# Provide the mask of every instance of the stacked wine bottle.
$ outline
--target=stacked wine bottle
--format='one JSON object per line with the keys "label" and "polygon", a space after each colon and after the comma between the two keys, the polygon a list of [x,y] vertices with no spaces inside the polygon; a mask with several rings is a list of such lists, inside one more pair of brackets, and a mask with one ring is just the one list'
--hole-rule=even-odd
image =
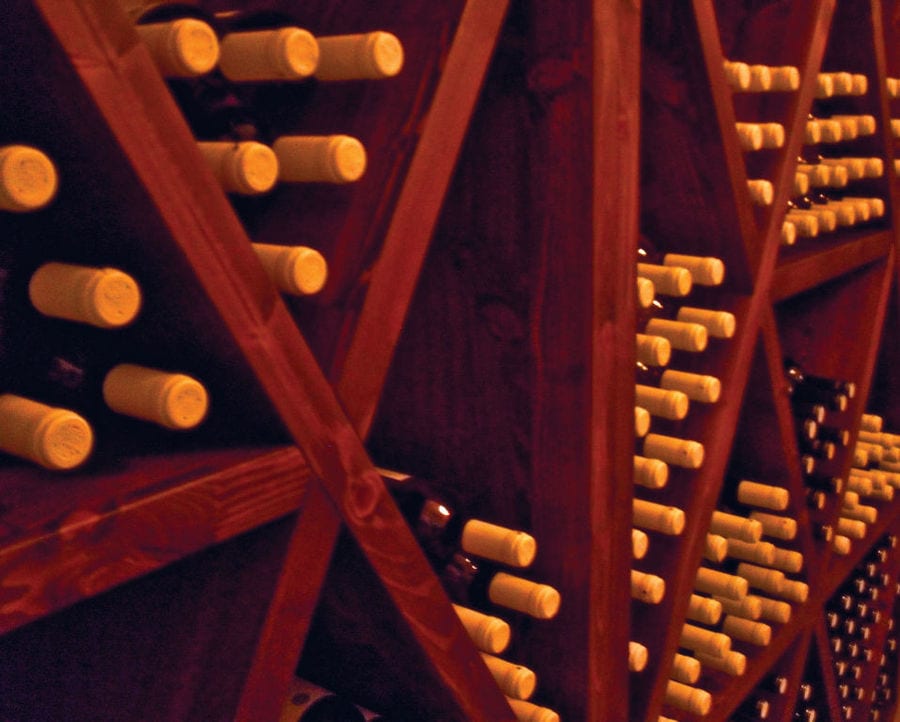
{"label": "stacked wine bottle", "polygon": [[894,625],[892,613],[895,607],[898,561],[897,537],[891,533],[882,537],[831,598],[826,606],[826,623],[843,719],[853,719],[855,710],[877,701],[890,702],[891,688],[886,692],[878,691],[891,681],[888,659],[896,650],[890,641]]}
{"label": "stacked wine bottle", "polygon": [[[197,140],[200,153],[224,192],[234,196],[256,196],[271,192],[278,183],[321,183],[342,185],[356,182],[364,175],[367,163],[366,149],[358,138],[340,132],[327,135],[281,133],[261,109],[260,91],[282,84],[374,80],[395,77],[403,67],[403,46],[395,35],[385,31],[317,37],[281,13],[232,11],[207,14],[195,6],[156,0],[121,0],[161,73],[165,77]],[[254,243],[253,249],[281,292],[296,295],[311,295],[321,290],[327,279],[327,264],[320,252],[310,247]]]}
{"label": "stacked wine bottle", "polygon": [[519,572],[532,564],[537,551],[536,541],[531,535],[468,516],[456,503],[451,502],[446,491],[439,492],[424,479],[382,468],[381,474],[454,604],[454,608],[485,663],[519,719],[528,722],[558,722],[559,716],[551,710],[529,702],[536,689],[537,679],[533,670],[497,656],[505,652],[511,640],[511,625],[500,616],[513,611],[541,621],[555,617],[562,601],[556,588],[523,578]]}
{"label": "stacked wine bottle", "polygon": [[885,212],[885,199],[872,194],[872,181],[884,175],[884,158],[877,156],[854,154],[853,148],[867,148],[867,139],[876,135],[877,125],[874,115],[858,112],[858,108],[870,106],[868,77],[864,75],[842,71],[822,72],[817,77],[815,106],[806,123],[803,148],[798,158],[793,194],[788,206],[786,221],[793,224],[798,236],[808,238],[875,221],[883,217]]}

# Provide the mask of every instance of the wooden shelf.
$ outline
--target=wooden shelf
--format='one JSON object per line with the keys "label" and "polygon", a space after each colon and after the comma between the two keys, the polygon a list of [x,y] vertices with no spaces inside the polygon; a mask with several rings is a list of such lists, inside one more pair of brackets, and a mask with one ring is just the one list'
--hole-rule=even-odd
{"label": "wooden shelf", "polygon": [[[821,713],[836,721],[842,709],[823,611],[883,536],[900,529],[900,503],[879,504],[879,519],[844,558],[816,536],[819,525],[836,522],[842,499],[833,495],[822,510],[809,509],[782,364],[787,354],[820,374],[853,379],[860,392],[839,419],[855,436],[861,413],[873,407],[900,429],[897,353],[889,334],[899,315],[894,140],[887,122],[900,108],[884,91],[886,76],[900,74],[893,3],[811,0],[795,3],[599,3],[393,0],[389,3],[199,0],[207,13],[242,7],[290,13],[319,35],[384,28],[401,36],[407,58],[404,73],[388,82],[257,86],[240,91],[274,132],[346,132],[361,138],[371,156],[364,180],[348,186],[280,187],[267,198],[228,199],[205,166],[181,106],[186,87],[163,81],[125,14],[113,0],[12,0],[0,10],[0,60],[6,60],[0,140],[40,145],[57,162],[62,180],[58,199],[42,213],[0,216],[0,264],[12,279],[0,302],[0,355],[36,342],[182,368],[204,378],[214,402],[208,423],[194,435],[174,435],[100,419],[101,447],[84,470],[60,476],[4,459],[0,468],[0,563],[5,590],[0,608],[0,653],[16,662],[0,672],[0,718],[41,721],[65,703],[69,719],[275,720],[294,670],[359,702],[407,720],[512,722],[514,715],[461,626],[435,574],[373,464],[427,476],[479,516],[527,530],[538,538],[539,555],[528,575],[559,588],[564,604],[549,622],[514,617],[510,659],[535,669],[540,681],[534,701],[558,711],[565,722],[700,720],[666,703],[666,688],[714,509],[734,502],[736,480],[749,477],[787,488],[799,535],[784,545],[803,554],[809,597],[763,648],[734,643],[749,658],[745,675],[732,678],[707,669],[696,685],[713,695],[707,722],[737,719],[759,695],[772,697],[772,720],[791,720],[802,679],[816,679]],[[675,469],[661,491],[633,486],[633,429],[636,248],[650,244],[665,250],[721,257],[728,270],[722,287],[693,290],[689,303],[734,312],[738,331],[700,354],[674,353],[671,367],[718,376],[724,391],[716,404],[694,403],[683,423],[654,419],[654,430],[703,442],[706,459],[699,470]],[[874,115],[879,131],[840,150],[882,157],[888,173],[852,188],[885,199],[887,214],[867,226],[782,248],[780,234],[809,115],[840,111]],[[106,335],[39,318],[26,301],[23,278],[47,258],[132,267],[146,293],[147,306],[135,327]],[[329,259],[330,281],[319,296],[286,300],[271,286],[249,242],[314,245]],[[630,559],[631,505],[635,497],[678,506],[688,523],[677,538],[653,534],[645,559]],[[794,93],[733,93],[721,68],[725,59],[799,67],[802,83]],[[856,99],[816,100],[816,75],[821,69],[866,73],[870,90]],[[782,148],[752,154],[740,150],[735,121],[781,122],[788,136]],[[631,567],[663,576],[667,594],[658,606],[629,600]],[[649,666],[632,675],[625,664],[630,639],[648,646]],[[772,181],[773,205],[753,206],[747,179]],[[788,678],[787,692],[773,698],[766,686],[774,673]],[[852,454],[844,449],[829,470],[847,476]],[[873,650],[886,642],[886,622],[875,630]],[[13,351],[8,363],[21,371],[29,358]],[[876,667],[868,665],[863,684],[874,689]]]}

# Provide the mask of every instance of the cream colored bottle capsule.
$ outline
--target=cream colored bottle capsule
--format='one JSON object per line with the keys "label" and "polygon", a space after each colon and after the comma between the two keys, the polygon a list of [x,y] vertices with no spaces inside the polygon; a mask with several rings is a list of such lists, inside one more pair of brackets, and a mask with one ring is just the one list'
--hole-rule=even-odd
{"label": "cream colored bottle capsule", "polygon": [[670,672],[671,679],[684,684],[695,684],[699,679],[702,671],[700,662],[695,658],[684,654],[676,653],[673,658],[673,662]]}
{"label": "cream colored bottle capsule", "polygon": [[658,459],[652,459],[640,456],[634,456],[633,464],[634,482],[637,485],[652,489],[658,489],[662,488],[667,484],[669,471],[668,465],[664,462]]}
{"label": "cream colored bottle capsule", "polygon": [[861,540],[865,538],[867,530],[867,526],[865,522],[844,517],[839,517],[836,526],[836,532],[839,534],[855,540]]}
{"label": "cream colored bottle capsule", "polygon": [[710,525],[710,532],[752,543],[760,541],[763,531],[762,525],[756,520],[716,510],[712,514]]}
{"label": "cream colored bottle capsule", "polygon": [[762,149],[763,145],[763,135],[759,123],[752,123],[736,122],[736,129],[740,146],[742,150],[749,151],[754,151]]}
{"label": "cream colored bottle capsule", "polygon": [[882,431],[883,427],[883,417],[875,414],[862,414],[860,420],[860,429],[866,431],[878,433]]}
{"label": "cream colored bottle capsule", "polygon": [[278,160],[273,150],[264,144],[253,141],[235,142],[218,141],[214,142],[199,142],[198,147],[208,166],[225,192],[243,195],[257,195],[271,191],[278,179]]}
{"label": "cream colored bottle capsule", "polygon": [[753,564],[742,562],[737,566],[737,574],[746,580],[751,587],[767,592],[775,594],[776,596],[780,595],[783,590],[786,578],[783,572]]}
{"label": "cream colored bottle capsule", "polygon": [[709,334],[706,328],[700,324],[677,321],[659,318],[651,318],[647,323],[644,330],[647,334],[667,338],[672,348],[684,351],[698,353],[706,349],[708,342]]}
{"label": "cream colored bottle capsule", "polygon": [[526,700],[532,696],[536,687],[536,676],[534,672],[526,667],[512,663],[494,655],[482,652],[481,656],[491,674],[502,692],[513,699]]}
{"label": "cream colored bottle capsule", "polygon": [[783,540],[791,540],[795,538],[797,533],[797,523],[795,519],[790,518],[758,511],[754,511],[750,513],[750,519],[759,523],[763,534],[767,536]]}
{"label": "cream colored bottle capsule", "polygon": [[734,90],[739,91],[745,91],[749,89],[751,81],[751,71],[748,64],[738,61],[732,61],[724,60],[723,67],[727,84]]}
{"label": "cream colored bottle capsule", "polygon": [[506,697],[507,701],[516,717],[518,722],[560,722],[560,717],[556,712],[548,708],[536,705],[530,702]]}
{"label": "cream colored bottle capsule", "polygon": [[820,73],[820,77],[825,76],[830,77],[834,95],[850,95],[854,86],[852,75],[848,72],[838,71],[836,72],[830,72]]}
{"label": "cream colored bottle capsule", "polygon": [[631,533],[632,543],[632,553],[633,559],[638,560],[643,558],[647,553],[649,545],[649,536],[644,532],[637,529],[632,529]]}
{"label": "cream colored bottle capsule", "polygon": [[650,307],[655,297],[655,286],[651,280],[646,278],[636,277],[636,291],[638,308],[646,309]]}
{"label": "cream colored bottle capsule", "polygon": [[652,264],[638,262],[637,267],[638,277],[650,280],[654,285],[656,293],[676,297],[684,297],[690,293],[693,284],[692,273],[685,267]]}
{"label": "cream colored bottle capsule", "polygon": [[314,75],[321,81],[338,81],[364,79],[381,79],[395,76],[401,71],[404,61],[404,53],[402,43],[394,34],[383,31],[375,31],[367,33],[317,37],[319,48],[319,63]]}
{"label": "cream colored bottle capsule", "polygon": [[676,391],[680,391],[686,395],[689,400],[704,403],[717,403],[721,393],[721,384],[718,378],[705,374],[698,374],[670,369],[661,374],[659,384],[661,388]]}
{"label": "cream colored bottle capsule", "polygon": [[744,674],[746,670],[746,656],[738,651],[730,650],[721,657],[718,657],[698,651],[695,653],[698,660],[703,666],[720,671],[731,676],[740,676]]}
{"label": "cream colored bottle capsule", "polygon": [[512,567],[524,568],[530,566],[536,556],[537,544],[533,536],[525,532],[508,528],[477,519],[470,519],[463,527],[460,539],[461,548],[470,554],[502,563]]}
{"label": "cream colored bottle capsule", "polygon": [[760,618],[781,624],[786,624],[790,621],[792,614],[792,607],[786,602],[769,598],[764,596],[751,595],[759,600],[761,612]]}
{"label": "cream colored bottle capsule", "polygon": [[82,464],[90,455],[93,445],[93,432],[89,423],[75,412],[65,409],[52,407],[30,399],[9,393],[0,395],[0,450],[28,460],[52,470],[71,470]]}
{"label": "cream colored bottle capsule", "polygon": [[677,536],[682,533],[685,523],[685,515],[681,509],[635,498],[633,502],[633,524],[638,527],[665,534]]}
{"label": "cream colored bottle capsule", "polygon": [[818,73],[817,78],[815,96],[818,99],[823,99],[831,97],[835,94],[834,83],[832,78],[829,74],[823,73]]}
{"label": "cream colored bottle capsule", "polygon": [[366,150],[358,139],[345,135],[305,136],[281,136],[273,143],[272,147],[279,161],[279,179],[286,182],[321,182],[338,184],[354,182],[361,178],[366,169]]}
{"label": "cream colored bottle capsule", "polygon": [[110,268],[98,268],[58,262],[50,262],[39,267],[30,278],[28,289],[29,299],[36,310],[48,316],[110,329],[125,326],[135,319],[141,307],[141,290],[136,280],[121,270]]}
{"label": "cream colored bottle capsule", "polygon": [[318,293],[324,286],[327,280],[328,269],[326,259],[317,250],[304,246],[285,246],[254,243],[252,246],[264,269],[278,289],[284,293],[302,296]]}
{"label": "cream colored bottle capsule", "polygon": [[771,91],[788,92],[799,90],[800,80],[800,74],[799,69],[795,66],[774,66],[769,68],[771,79]]}
{"label": "cream colored bottle capsule", "polygon": [[805,603],[808,599],[809,591],[809,586],[804,582],[796,580],[786,579],[782,586],[781,597],[790,601],[801,604]]}
{"label": "cream colored bottle capsule", "polygon": [[844,556],[849,555],[852,549],[852,542],[850,538],[841,534],[835,534],[835,535],[832,541],[832,547],[835,553]]}
{"label": "cream colored bottle capsule", "polygon": [[636,358],[638,362],[648,367],[654,367],[665,366],[670,362],[672,346],[668,339],[663,337],[645,334],[636,334]]}
{"label": "cream colored bottle capsule", "polygon": [[801,572],[804,565],[804,555],[800,552],[776,547],[774,557],[771,566],[785,572],[795,574]]}
{"label": "cream colored bottle capsule", "polygon": [[810,186],[808,174],[795,172],[792,190],[792,195],[797,196],[805,195],[808,193]]}
{"label": "cream colored bottle capsule", "polygon": [[878,509],[872,506],[860,504],[852,508],[845,506],[842,507],[840,514],[842,518],[862,521],[870,525],[876,523],[878,516]]}
{"label": "cream colored bottle capsule", "polygon": [[284,27],[277,29],[235,32],[225,35],[220,42],[220,56],[219,67],[223,75],[230,80],[239,82],[296,81],[311,77],[316,71],[319,60],[319,47],[316,38],[307,30],[296,27]]}
{"label": "cream colored bottle capsule", "polygon": [[774,197],[774,187],[770,181],[763,179],[751,179],[747,181],[751,201],[755,204],[762,206],[769,206],[773,203]]}
{"label": "cream colored bottle capsule", "polygon": [[147,421],[174,430],[187,430],[195,427],[203,421],[208,411],[208,394],[203,384],[188,375],[160,370],[132,364],[120,364],[110,369],[104,380],[102,390],[105,403],[112,411]]}
{"label": "cream colored bottle capsule", "polygon": [[846,168],[848,180],[859,180],[865,176],[866,163],[866,159],[861,157],[837,157],[835,158],[822,158],[819,162],[827,166],[838,167],[842,167]]}
{"label": "cream colored bottle capsule", "polygon": [[15,212],[32,212],[44,207],[55,197],[58,186],[57,170],[52,160],[42,151],[26,145],[7,145],[0,147],[0,209]]}
{"label": "cream colored bottle capsule", "polygon": [[219,61],[220,51],[218,38],[214,30],[207,23],[195,18],[181,18],[173,21],[136,25],[136,31],[149,52],[161,74],[166,77],[179,78],[187,78],[201,76],[213,70]]}
{"label": "cream colored bottle capsule", "polygon": [[705,309],[686,306],[681,306],[677,312],[676,319],[683,322],[700,324],[706,328],[709,336],[722,339],[732,338],[735,332],[736,324],[734,315],[729,312],[712,309]]}
{"label": "cream colored bottle capsule", "polygon": [[696,469],[702,466],[704,458],[704,449],[703,445],[695,441],[662,435],[653,433],[649,433],[644,439],[643,446],[643,452],[645,456],[662,460],[669,464],[690,469]]}
{"label": "cream colored bottle capsule", "polygon": [[705,537],[704,558],[715,563],[721,563],[727,555],[728,547],[728,539],[720,535],[707,533]]}
{"label": "cream colored bottle capsule", "polygon": [[634,409],[635,436],[640,439],[648,433],[651,423],[651,417],[648,410],[639,406],[635,406]]}
{"label": "cream colored bottle capsule", "polygon": [[772,636],[772,628],[767,624],[729,615],[726,616],[722,624],[722,631],[734,639],[750,643],[756,646],[769,646]]}
{"label": "cream colored bottle capsule", "polygon": [[[793,222],[789,221],[784,221],[781,226],[780,239],[780,244],[787,246],[791,246],[796,244],[798,234],[797,229]],[[802,195],[802,193],[797,195]]]}
{"label": "cream colored bottle capsule", "polygon": [[772,543],[762,541],[750,543],[737,539],[732,538],[728,540],[728,554],[731,558],[763,565],[770,565],[774,562],[776,548]]}
{"label": "cream colored bottle capsule", "polygon": [[725,275],[725,265],[721,259],[710,256],[701,256],[670,253],[666,253],[663,257],[663,265],[670,267],[679,267],[687,269],[690,273],[693,284],[705,286],[717,286],[723,283]]}
{"label": "cream colored bottle capsule", "polygon": [[500,654],[508,647],[511,636],[511,630],[509,624],[500,618],[482,613],[464,606],[454,604],[453,608],[470,638],[478,650],[494,654]]}
{"label": "cream colored bottle capsule", "polygon": [[726,635],[690,624],[684,624],[680,635],[679,646],[694,651],[701,651],[719,657],[723,656],[731,647],[731,639]]}
{"label": "cream colored bottle capsule", "polygon": [[739,600],[746,596],[748,589],[748,582],[745,578],[721,572],[704,567],[699,567],[697,573],[694,584],[694,589],[700,592],[725,598]]}
{"label": "cream colored bottle capsule", "polygon": [[714,599],[696,594],[690,594],[689,603],[686,615],[687,619],[711,626],[718,624],[720,620],[723,609],[722,603]]}
{"label": "cream colored bottle capsule", "polygon": [[769,92],[772,88],[772,80],[769,66],[758,64],[751,64],[750,69],[751,77],[750,84],[747,90],[751,92]]}
{"label": "cream colored bottle capsule", "polygon": [[852,87],[850,93],[851,95],[858,96],[865,95],[868,90],[868,79],[866,75],[857,73],[853,73],[852,76]]}
{"label": "cream colored bottle capsule", "polygon": [[631,569],[631,597],[636,600],[651,604],[659,604],[665,596],[665,582],[661,577]]}
{"label": "cream colored bottle capsule", "polygon": [[556,616],[560,606],[561,600],[559,592],[551,586],[537,583],[503,572],[496,572],[488,585],[488,598],[494,603],[529,615],[538,619],[550,619]]}
{"label": "cream colored bottle capsule", "polygon": [[718,596],[714,599],[719,602],[723,612],[730,615],[752,620],[758,620],[762,615],[762,606],[759,596],[748,594],[741,599],[733,599]]}
{"label": "cream colored bottle capsule", "polygon": [[679,391],[673,391],[651,386],[636,384],[635,393],[637,403],[653,415],[672,420],[680,420],[685,418],[689,409],[689,399],[685,394]]}
{"label": "cream colored bottle capsule", "polygon": [[630,672],[640,672],[645,669],[648,659],[648,651],[645,645],[629,640],[628,647],[628,668]]}
{"label": "cream colored bottle capsule", "polygon": [[794,210],[789,210],[786,215],[786,221],[793,226],[796,236],[804,238],[813,238],[819,235],[820,231],[818,219],[814,216],[799,213]]}
{"label": "cream colored bottle capsule", "polygon": [[790,499],[789,491],[785,488],[746,480],[741,480],[737,488],[737,500],[743,504],[778,511],[786,510]]}
{"label": "cream colored bottle capsule", "polygon": [[819,233],[829,233],[835,231],[837,227],[837,218],[834,212],[823,207],[817,207],[808,209],[791,209],[787,215],[796,223],[794,219],[799,216],[806,216],[814,219]]}

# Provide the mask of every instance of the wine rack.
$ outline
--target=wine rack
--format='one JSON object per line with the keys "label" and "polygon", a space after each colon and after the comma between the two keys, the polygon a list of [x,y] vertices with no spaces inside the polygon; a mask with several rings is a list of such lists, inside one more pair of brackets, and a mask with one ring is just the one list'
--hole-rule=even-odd
{"label": "wine rack", "polygon": [[[214,404],[209,420],[197,433],[171,435],[124,423],[108,430],[89,465],[61,476],[4,457],[0,509],[0,719],[80,719],[275,720],[294,671],[363,704],[405,720],[515,720],[373,466],[396,467],[450,487],[465,507],[538,538],[535,574],[562,591],[562,609],[554,620],[514,619],[510,656],[538,673],[537,702],[570,721],[757,719],[789,720],[805,707],[822,720],[893,718],[897,661],[894,615],[899,553],[886,551],[877,618],[866,616],[869,656],[846,691],[827,620],[843,589],[900,531],[897,501],[863,498],[878,516],[840,555],[821,535],[837,525],[848,495],[845,487],[810,508],[783,363],[787,355],[817,375],[854,380],[857,392],[835,421],[851,432],[826,472],[848,478],[863,411],[874,411],[900,431],[900,353],[891,333],[899,321],[893,118],[900,113],[887,79],[900,76],[900,6],[891,1],[592,3],[393,0],[386,3],[199,0],[204,12],[244,8],[282,11],[321,34],[387,29],[403,40],[406,67],[389,81],[271,87],[259,96],[294,131],[352,133],[370,150],[367,173],[357,185],[280,188],[266,198],[226,199],[200,156],[184,118],[121,7],[112,0],[9,0],[0,11],[4,142],[28,142],[44,149],[60,167],[60,195],[40,213],[2,215],[4,271],[27,272],[45,259],[116,264],[138,273],[148,303],[139,326],[111,335],[84,334],[84,340],[138,353],[150,363],[177,362],[206,381]],[[750,515],[735,493],[742,478],[787,490],[797,533],[776,543],[804,560],[788,577],[807,595],[770,627],[767,644],[731,643],[747,660],[740,676],[705,667],[693,686],[710,694],[708,714],[684,711],[667,702],[667,688],[700,565],[714,509]],[[723,391],[716,404],[696,404],[672,432],[705,445],[700,469],[673,469],[663,490],[635,488],[632,479],[636,249],[647,238],[665,250],[722,258],[728,271],[723,286],[694,289],[690,303],[733,312],[738,330],[700,354],[674,353],[672,367],[717,376]],[[883,174],[852,182],[855,195],[883,199],[884,214],[785,246],[783,227],[810,114],[871,115],[877,131],[841,145],[841,154],[883,159]],[[282,298],[262,271],[249,241],[293,245],[299,241],[319,249],[329,262],[329,282],[317,297]],[[677,537],[650,533],[647,557],[631,561],[631,505],[635,497],[679,507],[688,521]],[[799,86],[772,92],[738,92],[725,79],[725,60],[798,68]],[[35,325],[51,344],[76,333],[4,298],[0,330],[10,338]],[[779,148],[742,150],[735,123],[780,123],[786,134]],[[866,75],[865,93],[817,99],[819,71]],[[658,605],[629,599],[631,567],[662,577],[667,589]],[[628,673],[628,641],[647,647],[647,668]],[[753,203],[748,180],[771,182],[772,203]]]}

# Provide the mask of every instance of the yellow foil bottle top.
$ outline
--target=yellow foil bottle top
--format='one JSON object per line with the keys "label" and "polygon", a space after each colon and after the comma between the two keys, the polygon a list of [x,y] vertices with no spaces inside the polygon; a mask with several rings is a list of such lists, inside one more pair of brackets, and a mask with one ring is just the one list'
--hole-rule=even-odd
{"label": "yellow foil bottle top", "polygon": [[488,586],[488,596],[493,603],[519,611],[538,619],[550,619],[556,616],[560,606],[561,598],[559,592],[551,586],[534,582],[502,572],[497,572],[492,578]]}
{"label": "yellow foil bottle top", "polygon": [[490,654],[481,653],[482,658],[501,690],[507,695],[515,699],[526,700],[532,696],[536,687],[536,676],[534,672],[526,667],[515,664]]}
{"label": "yellow foil bottle top", "polygon": [[539,706],[527,701],[515,699],[507,697],[507,701],[519,722],[560,722],[560,716],[555,712],[548,708]]}
{"label": "yellow foil bottle top", "polygon": [[661,388],[683,391],[690,400],[706,403],[716,403],[720,397],[721,389],[721,383],[718,378],[710,375],[685,372],[670,369],[663,372],[660,381]]}
{"label": "yellow foil bottle top", "polygon": [[533,562],[537,549],[536,540],[530,534],[474,519],[465,524],[462,531],[461,542],[462,549],[468,553],[515,567],[527,567]]}
{"label": "yellow foil bottle top", "polygon": [[278,179],[278,160],[273,150],[264,144],[253,141],[237,142],[219,141],[219,142],[198,142],[198,147],[210,169],[226,192],[244,195],[255,195],[271,191]]}
{"label": "yellow foil bottle top", "polygon": [[511,637],[511,630],[508,623],[497,617],[491,616],[463,606],[454,604],[453,608],[473,643],[479,650],[493,654],[500,654],[508,647]]}
{"label": "yellow foil bottle top", "polygon": [[1,394],[0,399],[0,448],[11,454],[25,458],[51,470],[68,470],[78,467],[88,458],[93,447],[93,431],[90,425],[84,418],[69,410],[56,408],[14,394]]}
{"label": "yellow foil bottle top", "polygon": [[161,73],[167,77],[196,77],[211,72],[219,61],[220,51],[218,39],[214,30],[205,22],[192,18],[182,18],[170,22],[154,23],[137,26],[136,30],[149,51]]}
{"label": "yellow foil bottle top", "polygon": [[58,185],[58,178],[55,166],[48,156],[38,149],[23,145],[9,145],[0,148],[0,208],[7,211],[20,212],[35,211],[47,205],[55,196]]}
{"label": "yellow foil bottle top", "polygon": [[233,81],[246,82],[303,80],[315,74],[319,61],[319,46],[314,36],[306,30],[294,26],[277,29],[229,33],[222,40],[219,67],[225,77]]}
{"label": "yellow foil bottle top", "polygon": [[326,81],[334,81],[364,79],[381,79],[395,76],[401,71],[404,61],[403,47],[399,39],[391,33],[383,31],[375,31],[368,33],[318,37],[320,56],[318,67],[315,74],[318,79]]}
{"label": "yellow foil bottle top", "polygon": [[273,143],[273,148],[278,158],[280,166],[279,179],[288,182],[314,182],[345,183],[357,181],[364,174],[367,160],[365,148],[358,139],[345,135],[331,135],[327,136],[282,136]]}
{"label": "yellow foil bottle top", "polygon": [[317,293],[323,288],[327,280],[328,268],[325,258],[317,250],[303,246],[295,247],[253,243],[253,248],[267,274],[280,291],[294,295],[309,295]]}
{"label": "yellow foil bottle top", "polygon": [[725,266],[721,259],[710,256],[696,256],[681,254],[667,253],[662,261],[665,266],[683,267],[689,270],[693,283],[708,286],[716,286],[722,284],[725,274]]}
{"label": "yellow foil bottle top", "polygon": [[668,339],[661,336],[657,336],[642,334],[636,334],[636,346],[637,360],[646,366],[665,366],[670,362],[672,346]]}
{"label": "yellow foil bottle top", "polygon": [[184,374],[169,372],[131,364],[120,364],[109,371],[104,379],[103,388],[104,401],[113,411],[157,424],[175,430],[184,430],[194,428],[202,422],[208,412],[208,395],[204,386],[197,380]]}
{"label": "yellow foil bottle top", "polygon": [[118,328],[131,323],[136,317],[140,309],[142,299],[139,285],[131,276],[117,269],[89,267],[66,263],[50,262],[38,268],[30,279],[28,291],[31,303],[40,313],[49,316],[88,324],[102,328]]}

